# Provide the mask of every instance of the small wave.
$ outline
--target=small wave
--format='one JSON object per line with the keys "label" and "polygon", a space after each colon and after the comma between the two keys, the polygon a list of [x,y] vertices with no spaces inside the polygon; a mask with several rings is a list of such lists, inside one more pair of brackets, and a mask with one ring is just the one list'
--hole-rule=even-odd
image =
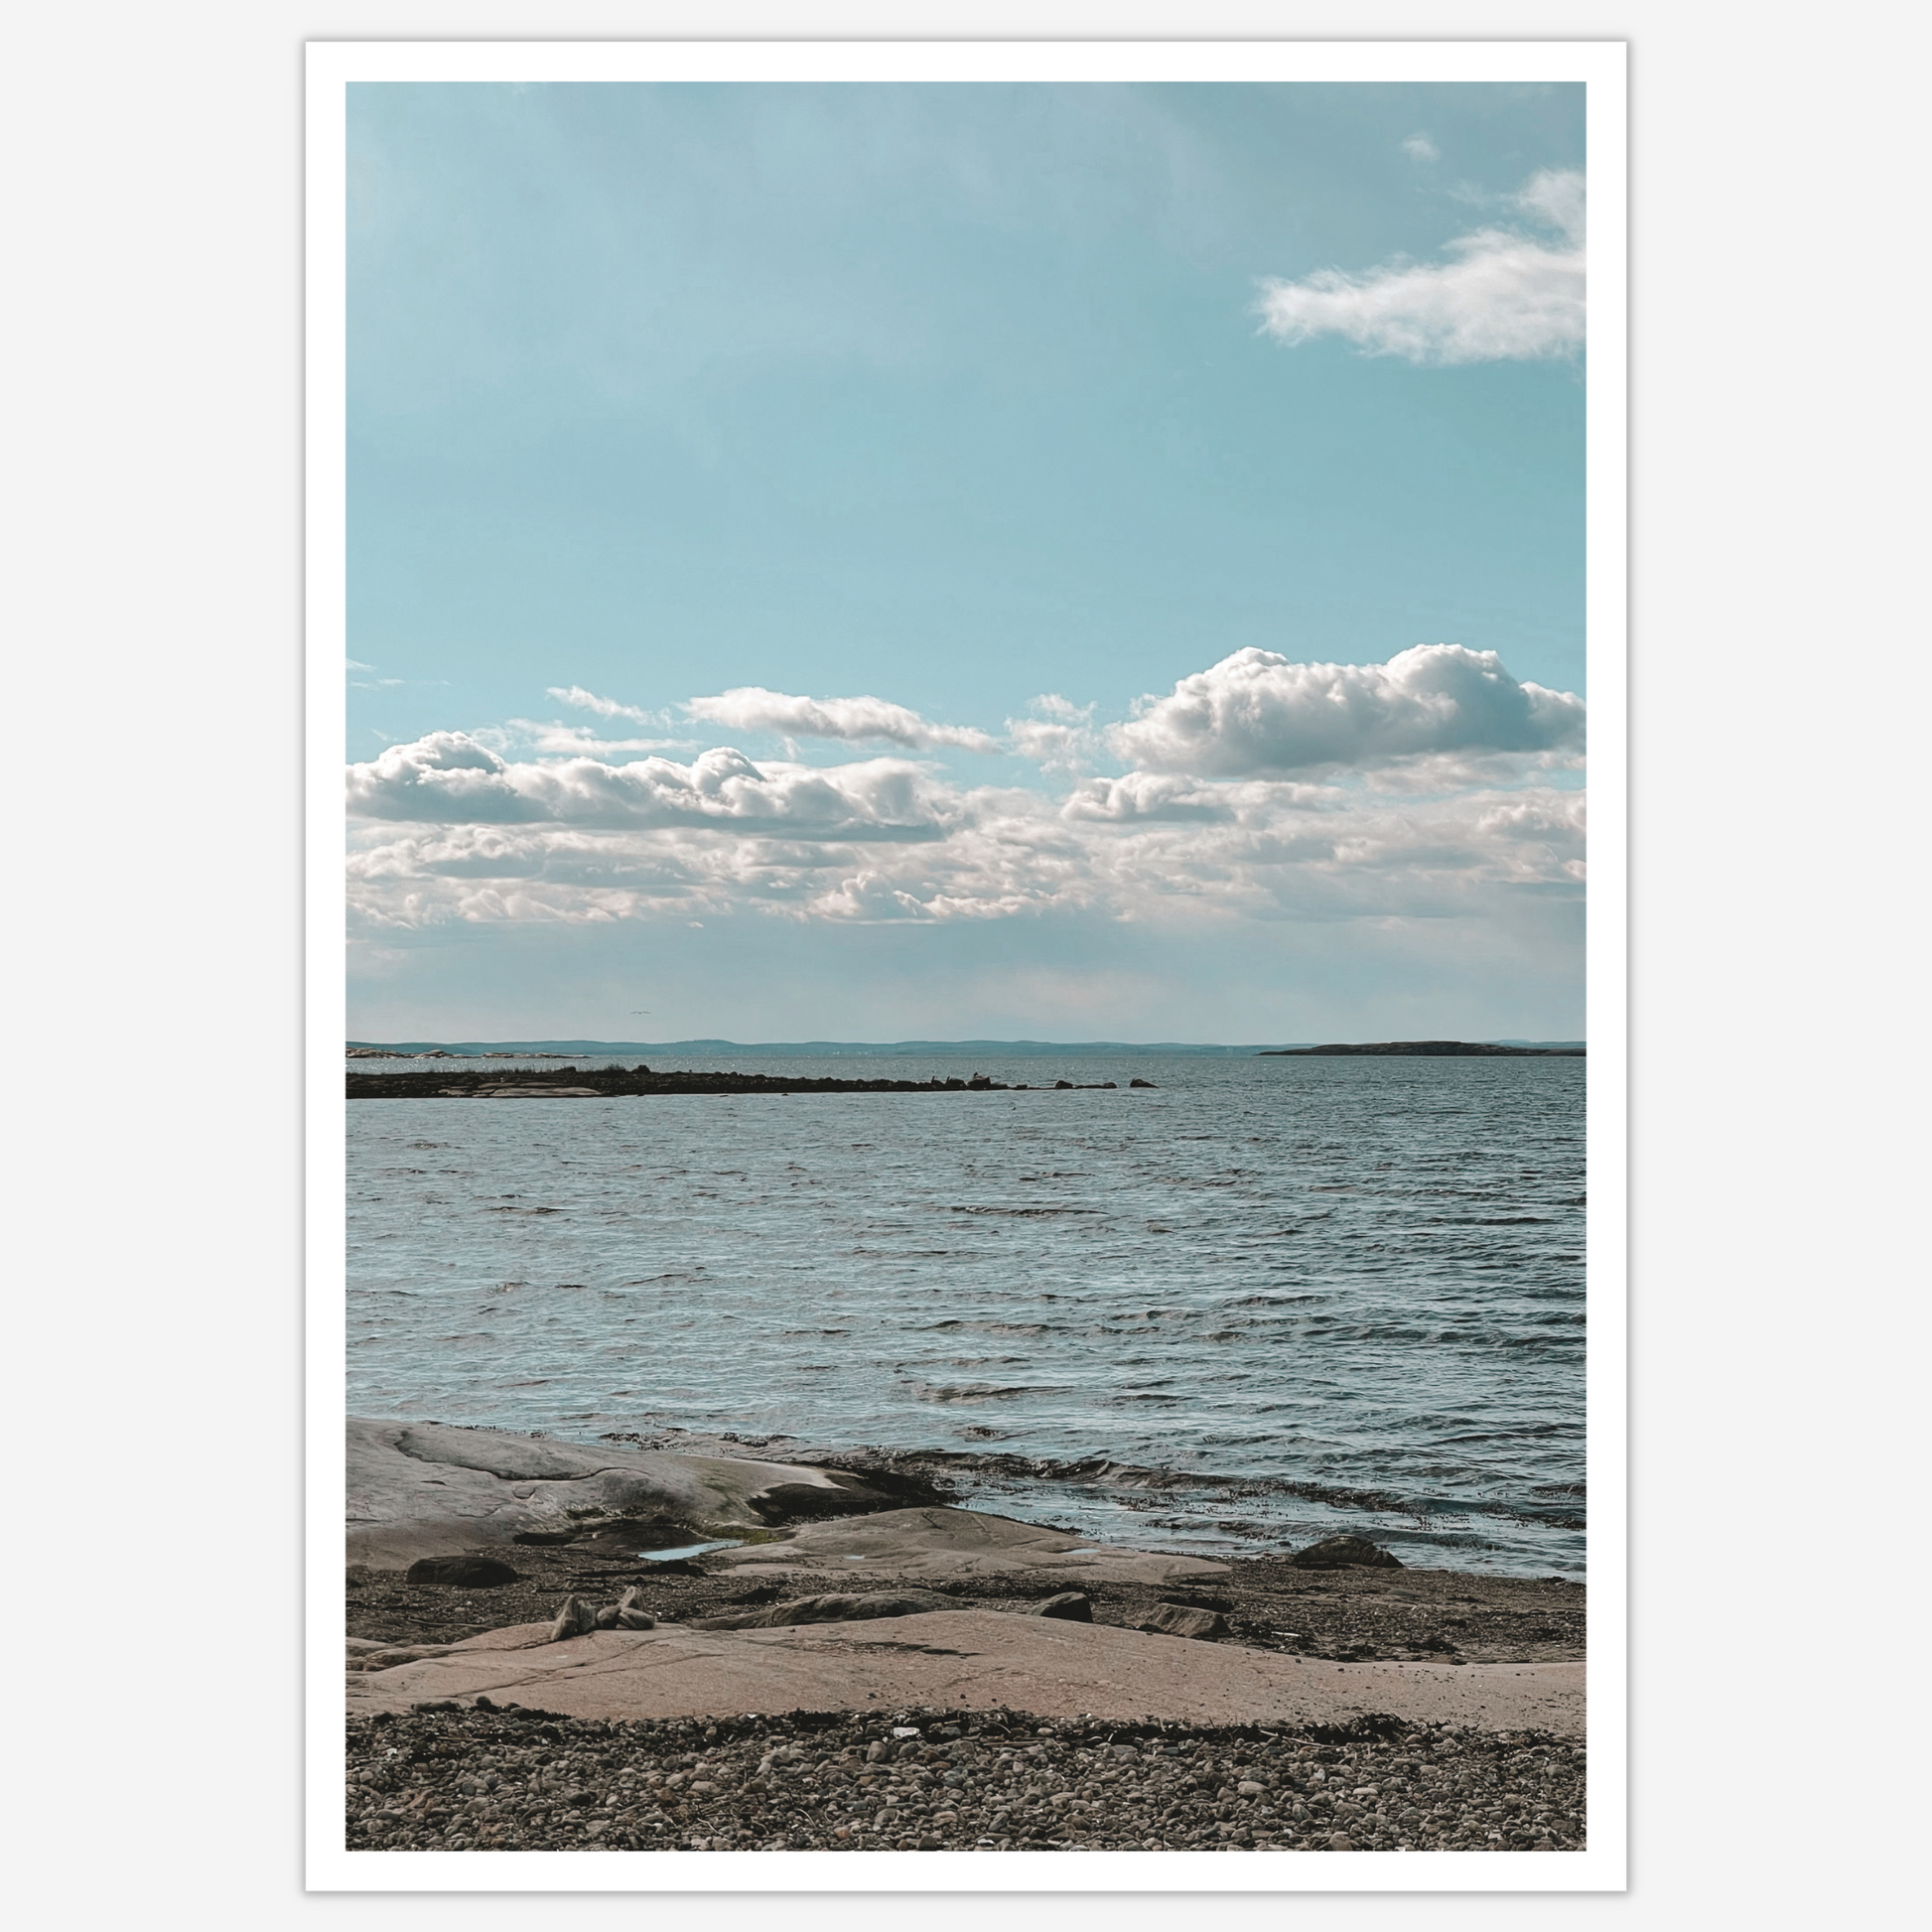
{"label": "small wave", "polygon": [[924,1384],[913,1384],[913,1393],[919,1401],[938,1404],[950,1404],[1017,1399],[1051,1392],[1035,1385],[997,1385],[978,1383],[954,1386]]}
{"label": "small wave", "polygon": [[1016,1207],[981,1205],[953,1205],[944,1210],[952,1213],[1019,1218],[1044,1218],[1066,1216],[1091,1216],[1100,1214],[1100,1209],[1065,1206],[1034,1206]]}

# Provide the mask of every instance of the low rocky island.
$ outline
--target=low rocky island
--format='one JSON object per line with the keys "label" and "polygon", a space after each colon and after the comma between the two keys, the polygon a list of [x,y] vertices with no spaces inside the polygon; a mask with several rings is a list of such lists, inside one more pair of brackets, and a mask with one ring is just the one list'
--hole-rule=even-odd
{"label": "low rocky island", "polygon": [[1535,1046],[1453,1040],[1413,1040],[1369,1043],[1328,1043],[1319,1045],[1262,1050],[1261,1057],[1286,1056],[1528,1057],[1586,1057],[1586,1046]]}

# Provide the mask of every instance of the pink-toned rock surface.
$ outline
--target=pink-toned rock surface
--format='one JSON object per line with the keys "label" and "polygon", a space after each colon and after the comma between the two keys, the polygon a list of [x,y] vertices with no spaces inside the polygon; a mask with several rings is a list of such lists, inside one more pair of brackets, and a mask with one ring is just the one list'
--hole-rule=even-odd
{"label": "pink-toned rock surface", "polygon": [[1256,1722],[1329,1723],[1369,1714],[1582,1735],[1585,1727],[1584,1664],[1499,1664],[1458,1667],[1404,1663],[1334,1664],[1235,1646],[972,1608],[865,1622],[708,1633],[669,1625],[647,1632],[603,1631],[552,1645],[545,1625],[522,1625],[469,1639],[438,1656],[348,1678],[349,1712],[403,1711],[421,1702],[488,1697],[574,1717],[628,1720],[939,1705],[967,1710],[1006,1707],[1037,1715],[1216,1725]]}
{"label": "pink-toned rock surface", "polygon": [[1213,1560],[1091,1545],[1076,1536],[985,1512],[943,1507],[916,1507],[802,1525],[775,1541],[717,1553],[713,1563],[750,1578],[839,1577],[847,1583],[886,1578],[903,1582],[982,1579],[1020,1572],[1036,1581],[1140,1583],[1157,1587],[1226,1579],[1229,1566]]}

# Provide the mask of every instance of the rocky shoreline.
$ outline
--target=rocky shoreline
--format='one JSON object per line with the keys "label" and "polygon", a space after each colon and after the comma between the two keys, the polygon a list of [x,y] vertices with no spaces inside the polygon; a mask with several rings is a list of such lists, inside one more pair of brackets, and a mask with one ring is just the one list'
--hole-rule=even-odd
{"label": "rocky shoreline", "polygon": [[348,1710],[345,1841],[350,1850],[1577,1850],[1585,1841],[1581,1687],[1587,1591],[1572,1581],[1408,1569],[1367,1539],[1345,1535],[1290,1553],[1207,1559],[1088,1544],[1067,1531],[953,1506],[936,1471],[803,1464],[351,1418],[349,1563],[345,1579]]}
{"label": "rocky shoreline", "polygon": [[[1506,1578],[1443,1570],[1298,1567],[1290,1557],[1225,1559],[1226,1576],[1201,1583],[1079,1582],[1094,1623],[1139,1630],[1161,1603],[1208,1611],[1221,1623],[1216,1635],[1253,1649],[1335,1662],[1550,1663],[1585,1659],[1587,1588],[1562,1580]],[[409,1573],[354,1566],[345,1573],[346,1634],[353,1642],[398,1647],[453,1644],[505,1626],[549,1621],[569,1594],[616,1599],[627,1588],[641,1588],[645,1606],[660,1622],[687,1625],[814,1594],[810,1580],[751,1578],[724,1555],[664,1564],[621,1558],[589,1536],[581,1544],[513,1550],[506,1565],[515,1580],[480,1588],[409,1581]],[[961,1607],[1009,1608],[1017,1601],[1043,1600],[1067,1588],[1063,1577],[1030,1578],[1008,1571],[977,1579],[928,1579],[917,1585]],[[854,1577],[855,1591],[878,1587]]]}

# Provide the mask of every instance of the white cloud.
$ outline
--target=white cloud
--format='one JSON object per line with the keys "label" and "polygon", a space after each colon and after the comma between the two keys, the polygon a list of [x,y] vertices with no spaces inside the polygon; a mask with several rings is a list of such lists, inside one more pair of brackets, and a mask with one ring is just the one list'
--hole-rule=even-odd
{"label": "white cloud", "polygon": [[951,748],[996,755],[1003,750],[998,741],[980,730],[934,724],[905,708],[871,696],[819,699],[783,694],[757,687],[739,687],[715,696],[694,698],[683,707],[691,716],[735,731],[775,733],[789,738],[810,738],[857,743],[880,742],[921,751]]}
{"label": "white cloud", "polygon": [[841,924],[1081,917],[1143,922],[1489,916],[1529,896],[1576,898],[1584,868],[1582,793],[1522,780],[1531,767],[1568,760],[1581,743],[1585,709],[1577,698],[1515,681],[1492,654],[1437,644],[1370,666],[1303,664],[1250,648],[1188,678],[1104,735],[1085,709],[1054,695],[1035,700],[1031,725],[1108,740],[1136,767],[1120,775],[1075,774],[1060,794],[1031,786],[960,786],[903,758],[879,757],[819,769],[715,748],[683,763],[658,756],[612,763],[570,727],[550,727],[566,755],[546,761],[514,754],[511,733],[435,733],[348,767],[350,902],[368,928],[479,922],[716,921],[749,913]]}
{"label": "white cloud", "polygon": [[1247,647],[1206,670],[1180,679],[1170,696],[1144,699],[1134,720],[1111,729],[1110,739],[1118,755],[1140,768],[1223,777],[1313,771],[1326,766],[1368,767],[1400,759],[1447,754],[1545,754],[1579,743],[1586,718],[1582,699],[1513,679],[1495,653],[1442,644],[1413,647],[1378,665],[1301,664],[1273,652]]}
{"label": "white cloud", "polygon": [[1587,204],[1585,176],[1577,170],[1543,170],[1534,175],[1519,193],[1509,199],[1512,206],[1562,233],[1569,242],[1581,247],[1586,240]]}
{"label": "white cloud", "polygon": [[1372,354],[1392,354],[1423,365],[1566,356],[1584,346],[1586,324],[1585,184],[1581,172],[1545,170],[1508,201],[1514,210],[1562,236],[1558,243],[1513,229],[1487,227],[1449,242],[1449,260],[1432,265],[1395,262],[1357,273],[1325,268],[1300,281],[1266,280],[1260,305],[1264,331],[1293,345],[1324,334],[1339,335]]}
{"label": "white cloud", "polygon": [[1403,151],[1417,161],[1425,163],[1434,163],[1440,159],[1440,151],[1426,132],[1420,131],[1406,139],[1400,144]]}
{"label": "white cloud", "polygon": [[[615,754],[698,749],[696,742],[686,739],[652,738],[605,739],[589,728],[511,718],[509,729],[541,756],[583,757],[604,758]],[[509,736],[503,733],[503,743],[491,749],[508,750]]]}
{"label": "white cloud", "polygon": [[347,767],[348,810],[356,817],[427,824],[562,824],[583,827],[762,831],[799,839],[915,840],[939,837],[948,823],[948,797],[913,764],[882,759],[828,770],[772,762],[761,768],[734,749],[714,748],[685,766],[655,756],[618,766],[585,757],[544,764],[512,762],[467,734],[441,732],[385,750],[376,759]]}
{"label": "white cloud", "polygon": [[1035,717],[1006,720],[1006,728],[1015,753],[1051,772],[1069,774],[1088,769],[1104,750],[1103,740],[1092,724],[1093,704],[1080,708],[1059,694],[1042,694],[1030,701]]}

